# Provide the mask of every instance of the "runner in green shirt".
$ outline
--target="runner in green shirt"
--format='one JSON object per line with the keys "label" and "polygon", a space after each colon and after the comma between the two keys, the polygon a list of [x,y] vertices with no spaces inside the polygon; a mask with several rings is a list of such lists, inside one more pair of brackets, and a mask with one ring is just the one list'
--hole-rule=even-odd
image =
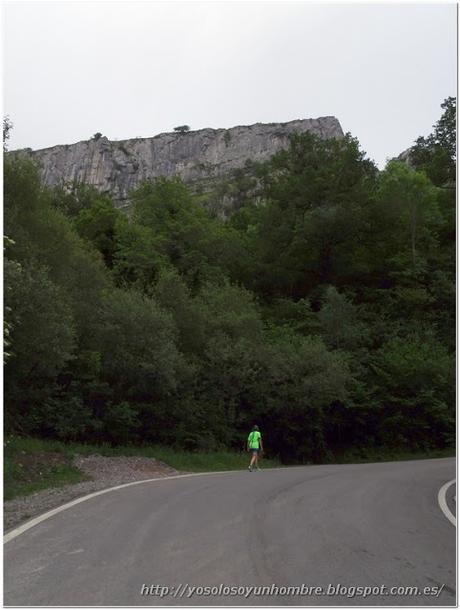
{"label": "runner in green shirt", "polygon": [[258,462],[258,457],[259,451],[263,451],[263,447],[261,434],[257,425],[255,425],[252,430],[248,437],[247,442],[247,451],[252,453],[251,461],[248,470],[252,471],[254,466],[259,471]]}

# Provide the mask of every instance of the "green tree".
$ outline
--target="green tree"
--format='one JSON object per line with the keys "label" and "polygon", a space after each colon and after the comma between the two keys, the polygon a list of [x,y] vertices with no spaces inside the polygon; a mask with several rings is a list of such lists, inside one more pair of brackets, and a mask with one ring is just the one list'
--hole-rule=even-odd
{"label": "green tree", "polygon": [[94,186],[79,182],[74,181],[55,186],[49,190],[49,197],[50,205],[62,212],[67,216],[71,218],[75,218],[83,210],[90,208],[95,200],[100,199],[101,196]]}
{"label": "green tree", "polygon": [[178,338],[180,351],[190,358],[199,360],[209,334],[208,320],[200,299],[192,296],[190,289],[182,278],[174,268],[162,270],[152,291],[152,296],[160,306],[171,314],[179,334]]}
{"label": "green tree", "polygon": [[17,425],[20,431],[27,431],[31,423],[28,419],[28,412],[31,408],[52,395],[57,378],[73,357],[76,344],[76,328],[69,301],[64,292],[51,281],[46,269],[36,264],[18,267],[10,263],[5,266],[5,283],[8,289],[5,293],[5,305],[11,313],[13,324],[10,336],[12,354],[6,365],[5,374],[5,405],[7,430],[15,429]]}
{"label": "green tree", "polygon": [[248,401],[254,405],[252,417],[256,416],[270,432],[270,442],[285,462],[321,461],[330,458],[332,447],[328,446],[326,438],[326,409],[335,403],[346,400],[351,377],[346,360],[341,354],[329,352],[320,338],[302,337],[285,328],[283,333],[276,332],[263,359],[263,373],[258,374],[260,386]]}
{"label": "green tree", "polygon": [[171,265],[165,252],[165,241],[163,237],[157,234],[149,227],[128,221],[124,216],[118,218],[114,226],[115,238],[113,261],[113,272],[117,285],[135,286],[146,292],[151,288],[161,270],[172,266]]}
{"label": "green tree", "polygon": [[354,279],[368,269],[362,255],[366,234],[366,207],[369,201],[369,194],[374,187],[377,170],[359,149],[358,142],[349,136],[339,140],[323,140],[311,134],[292,136],[289,149],[274,156],[271,162],[258,172],[264,186],[267,205],[263,209],[259,226],[255,235],[255,253],[260,265],[255,274],[256,278],[255,287],[267,297],[280,296],[296,299],[306,296],[319,284],[332,283],[337,285]]}
{"label": "green tree", "polygon": [[109,198],[104,196],[100,196],[93,200],[90,208],[81,210],[74,221],[76,229],[79,235],[91,242],[102,255],[105,263],[107,267],[112,268],[116,246],[115,239],[115,228],[117,223],[122,216],[122,212],[114,208],[113,204]]}
{"label": "green tree", "polygon": [[5,230],[14,243],[8,246],[6,254],[8,258],[22,264],[34,263],[46,268],[51,281],[65,293],[72,308],[83,344],[92,334],[91,330],[94,319],[94,312],[97,308],[102,290],[107,286],[108,278],[100,257],[93,247],[77,235],[70,221],[65,215],[50,204],[49,191],[42,186],[37,167],[27,159],[21,158],[5,159],[4,175],[5,191]]}
{"label": "green tree", "polygon": [[337,349],[353,349],[364,343],[366,339],[366,330],[365,326],[359,319],[359,314],[356,307],[342,294],[337,291],[335,287],[329,285],[324,296],[323,304],[318,314],[319,319],[323,336],[327,344],[331,347]]}
{"label": "green tree", "polygon": [[[69,219],[52,205],[53,193],[41,185],[38,169],[24,157],[5,158],[5,223],[12,238],[6,245],[6,266],[8,293],[8,319],[14,323],[10,336],[12,356],[8,363],[5,397],[8,425],[19,430],[70,437],[71,432],[65,432],[64,420],[73,421],[69,413],[80,404],[82,413],[75,413],[75,421],[86,422],[84,430],[88,430],[89,423],[83,393],[85,382],[77,378],[86,350],[94,349],[95,328],[103,289],[107,286],[108,278],[99,255],[90,244],[77,235]],[[55,409],[68,416],[51,417],[51,412]]]}
{"label": "green tree", "polygon": [[410,161],[417,169],[425,171],[435,186],[455,188],[456,172],[456,98],[449,97],[440,105],[444,111],[440,119],[434,126],[433,132],[427,137],[420,137],[416,140],[416,144],[410,149]]}
{"label": "green tree", "polygon": [[[374,218],[379,223],[377,227],[380,234],[380,242],[383,246],[392,250],[395,256],[391,257],[398,267],[410,266],[414,271],[438,246],[437,233],[442,221],[437,202],[436,190],[423,172],[413,171],[406,164],[392,160],[387,166],[379,178],[379,183],[376,195],[377,209],[374,209]],[[382,260],[382,252],[378,256]]]}
{"label": "green tree", "polygon": [[453,442],[455,425],[455,406],[454,360],[445,347],[431,335],[413,334],[403,338],[393,338],[375,353],[371,361],[374,391],[373,400],[376,408],[380,410],[379,425],[381,440],[387,445],[415,449],[422,449],[430,447],[443,447]]}
{"label": "green tree", "polygon": [[176,390],[184,364],[176,345],[177,334],[171,316],[157,305],[154,301],[134,291],[112,290],[105,295],[97,330],[97,342],[101,356],[101,375],[116,391],[116,400],[159,400]]}
{"label": "green tree", "polygon": [[[217,281],[225,278],[226,272],[219,264],[228,249],[235,252],[232,236],[219,236],[218,221],[212,219],[206,211],[196,203],[185,185],[178,179],[159,178],[153,181],[143,183],[131,194],[134,207],[133,221],[152,230],[161,248],[160,253],[166,256],[172,266],[173,264],[185,278],[189,286],[196,290],[207,281]],[[236,259],[230,257],[229,266]],[[218,249],[216,261],[216,248]]]}
{"label": "green tree", "polygon": [[263,327],[261,316],[253,295],[245,289],[226,282],[220,285],[212,284],[205,285],[198,296],[197,301],[205,315],[209,335],[222,333],[233,339],[247,338],[253,340],[260,340]]}
{"label": "green tree", "polygon": [[453,122],[455,102],[448,100],[430,141],[421,147],[417,168],[393,161],[380,173],[351,136],[327,141],[306,133],[292,138],[288,149],[264,164],[248,164],[214,190],[237,198],[239,209],[226,221],[203,208],[181,180],[161,178],[141,184],[131,195],[132,214],[128,216],[115,209],[109,199],[86,185],[68,184],[52,189],[43,186],[38,168],[22,154],[5,155],[5,336],[7,343],[5,398],[6,430],[70,440],[161,443],[194,450],[241,449],[249,426],[257,422],[268,436],[270,453],[292,463],[330,461],[346,450],[391,447],[420,449],[454,444],[455,260],[455,201],[452,172],[455,161]]}
{"label": "green tree", "polygon": [[[5,257],[4,258],[4,292],[8,297],[13,290],[16,283],[20,280],[22,269],[20,264],[16,261],[12,261]],[[4,365],[11,356],[11,333],[14,327],[14,319],[13,312],[10,306],[5,304],[4,309],[4,353],[3,351]],[[4,235],[4,251],[6,245],[14,245],[14,241]]]}
{"label": "green tree", "polygon": [[55,393],[43,401],[32,405],[30,411],[29,417],[31,424],[30,430],[36,435],[48,437],[56,437],[64,441],[83,441],[88,438],[94,425],[91,411],[83,402],[79,396],[72,395],[62,391],[62,388],[56,388]]}
{"label": "green tree", "polygon": [[186,125],[179,125],[181,126],[174,127],[174,131],[179,133],[182,134],[186,133],[190,131],[190,126]]}
{"label": "green tree", "polygon": [[285,298],[274,299],[268,304],[263,304],[262,315],[267,324],[272,328],[287,326],[297,333],[304,335],[314,335],[319,334],[319,322],[317,314],[312,308],[309,299],[305,298],[295,301]]}
{"label": "green tree", "polygon": [[13,124],[10,119],[9,116],[4,116],[3,121],[3,151],[6,152],[8,148],[8,144],[7,143],[10,137],[10,133],[13,127]]}
{"label": "green tree", "polygon": [[121,444],[127,444],[137,438],[136,432],[140,425],[137,411],[128,401],[115,404],[109,404],[105,411],[103,419],[106,431],[106,435],[114,445]]}

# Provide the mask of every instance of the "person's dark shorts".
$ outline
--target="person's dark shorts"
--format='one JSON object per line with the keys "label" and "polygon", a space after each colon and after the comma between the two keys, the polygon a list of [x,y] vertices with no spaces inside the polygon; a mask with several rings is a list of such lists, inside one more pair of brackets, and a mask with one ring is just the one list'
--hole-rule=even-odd
{"label": "person's dark shorts", "polygon": [[257,455],[259,451],[259,448],[250,448],[250,452],[253,454],[256,454]]}

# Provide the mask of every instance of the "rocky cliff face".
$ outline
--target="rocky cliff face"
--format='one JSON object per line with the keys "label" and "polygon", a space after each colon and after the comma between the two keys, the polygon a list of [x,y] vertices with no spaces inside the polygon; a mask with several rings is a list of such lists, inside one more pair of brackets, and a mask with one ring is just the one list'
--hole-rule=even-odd
{"label": "rocky cliff face", "polygon": [[45,184],[50,186],[77,181],[94,185],[99,191],[111,194],[118,207],[125,207],[128,203],[128,193],[142,181],[160,176],[170,177],[176,175],[190,183],[222,177],[236,169],[243,168],[247,159],[254,161],[266,161],[279,150],[288,147],[290,134],[309,132],[324,138],[342,137],[343,133],[338,120],[334,117],[323,117],[315,119],[297,120],[285,123],[257,124],[249,126],[239,126],[229,129],[204,129],[182,133],[164,133],[151,138],[110,141],[105,137],[80,142],[70,145],[60,145],[36,151],[28,149],[21,151],[31,156],[42,167],[42,177]]}

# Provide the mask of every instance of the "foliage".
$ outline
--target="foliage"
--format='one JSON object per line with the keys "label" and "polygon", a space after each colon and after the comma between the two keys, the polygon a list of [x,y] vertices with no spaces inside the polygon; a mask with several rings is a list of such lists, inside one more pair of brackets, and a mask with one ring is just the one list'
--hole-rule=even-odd
{"label": "foliage", "polygon": [[197,469],[209,463],[199,452],[223,452],[222,465],[230,463],[227,451],[241,451],[250,426],[259,424],[270,455],[288,463],[324,462],[370,456],[445,451],[454,444],[455,263],[455,100],[448,98],[431,137],[419,139],[411,164],[391,160],[380,173],[351,136],[326,141],[310,134],[292,136],[289,147],[264,164],[249,163],[218,186],[237,201],[236,209],[226,222],[207,211],[179,178],[143,182],[131,194],[131,215],[115,209],[109,197],[83,184],[67,184],[51,189],[43,187],[38,169],[24,155],[6,154],[4,168],[5,200],[5,417],[6,431],[70,442],[98,443],[108,451],[121,444],[160,445],[168,456]]}
{"label": "foliage", "polygon": [[163,250],[164,240],[148,227],[135,223],[131,223],[124,217],[120,215],[116,220],[113,230],[113,274],[117,286],[132,285],[143,291],[147,291],[152,286],[160,271],[168,266],[168,259]]}
{"label": "foliage", "polygon": [[10,137],[10,133],[13,127],[13,124],[10,119],[9,116],[4,116],[3,121],[3,151],[6,152],[8,148],[8,144],[7,143]]}
{"label": "foliage", "polygon": [[206,282],[223,280],[228,274],[235,279],[243,274],[247,260],[240,236],[230,227],[222,227],[218,221],[210,216],[207,211],[196,203],[185,185],[178,179],[159,178],[152,181],[144,183],[131,194],[134,210],[133,219],[136,224],[150,230],[150,235],[155,236],[156,243],[150,251],[151,254],[162,258],[177,269],[192,289],[197,290]]}
{"label": "foliage", "polygon": [[382,442],[398,447],[420,448],[437,446],[440,441],[450,445],[454,440],[453,434],[455,419],[455,385],[453,357],[442,344],[430,335],[423,336],[412,334],[403,338],[396,337],[390,340],[377,351],[372,360],[375,387],[373,398],[382,415],[379,427]]}
{"label": "foliage", "polygon": [[135,439],[135,430],[139,427],[140,423],[137,416],[137,412],[135,408],[127,402],[123,402],[115,404],[109,404],[103,418],[106,434],[113,444],[121,444],[126,443]]}
{"label": "foliage", "polygon": [[[11,295],[15,285],[21,276],[21,266],[18,262],[9,260],[4,256],[4,294],[8,295],[3,300],[7,301]],[[7,361],[11,356],[13,354],[9,351],[11,347],[11,333],[14,327],[13,314],[12,308],[5,302],[3,315],[4,337],[4,351],[3,353],[4,365]],[[4,250],[7,245],[14,246],[14,241],[4,235]]]}
{"label": "foliage", "polygon": [[76,342],[76,328],[69,301],[62,290],[52,282],[46,269],[37,265],[19,267],[6,260],[5,271],[5,283],[8,288],[5,292],[5,304],[12,313],[12,329],[10,334],[11,348],[11,356],[7,362],[5,370],[5,411],[7,427],[19,427],[19,430],[33,430],[35,425],[30,414],[32,408],[52,396],[57,378],[72,358]]}
{"label": "foliage", "polygon": [[138,397],[147,397],[154,399],[167,396],[177,387],[179,370],[182,364],[182,358],[176,347],[176,332],[170,315],[159,307],[155,301],[134,291],[111,290],[104,295],[98,326],[96,332],[96,341],[101,354],[102,368],[101,375],[112,387],[116,388],[119,396],[134,398]]}
{"label": "foliage", "polygon": [[94,186],[75,181],[74,182],[66,183],[56,186],[49,191],[50,205],[64,213],[67,217],[74,218],[83,210],[90,208],[94,200],[99,199],[100,195]]}
{"label": "foliage", "polygon": [[424,170],[435,186],[447,186],[454,187],[456,172],[456,98],[450,96],[440,105],[444,111],[440,119],[434,126],[434,131],[427,137],[420,137],[416,140],[416,144],[410,149],[410,160],[415,166],[418,169]]}
{"label": "foliage", "polygon": [[[376,194],[376,208],[374,212],[374,218],[379,224],[379,229],[386,233],[385,246],[393,246],[393,259],[398,267],[402,262],[411,264],[414,271],[419,263],[426,259],[438,244],[437,234],[441,223],[436,194],[436,190],[423,172],[414,171],[401,162],[391,161],[379,178],[379,182]],[[390,252],[386,251],[386,256],[391,257]]]}
{"label": "foliage", "polygon": [[115,209],[111,201],[108,197],[100,196],[92,200],[90,208],[82,209],[76,217],[74,223],[77,233],[82,237],[91,242],[102,255],[105,263],[108,268],[112,268],[115,248],[115,226],[122,213]]}
{"label": "foliage", "polygon": [[320,328],[327,343],[334,349],[341,349],[352,350],[366,341],[366,328],[364,324],[359,321],[359,313],[356,307],[345,296],[340,294],[335,287],[331,286],[326,291],[321,309],[318,313]]}
{"label": "foliage", "polygon": [[[238,470],[247,466],[247,453],[226,450],[220,451],[193,452],[167,446],[130,444],[126,445],[119,444],[115,445],[107,443],[100,445],[83,444],[46,439],[9,436],[5,440],[4,465],[5,500],[33,493],[42,489],[88,480],[90,478],[71,465],[74,457],[78,455],[100,455],[108,457],[125,456],[139,456],[156,459],[180,471],[187,472],[196,472]],[[260,463],[263,469],[281,466],[278,460],[264,456]]]}
{"label": "foliage", "polygon": [[303,134],[291,137],[290,148],[275,155],[270,163],[260,171],[267,204],[261,211],[258,230],[254,238],[254,249],[258,264],[255,283],[255,288],[267,297],[284,297],[296,300],[307,295],[317,286],[323,284],[335,284],[353,280],[367,270],[362,254],[366,228],[366,209],[376,178],[377,170],[359,149],[358,142],[349,136],[339,140],[323,140],[311,134]]}

